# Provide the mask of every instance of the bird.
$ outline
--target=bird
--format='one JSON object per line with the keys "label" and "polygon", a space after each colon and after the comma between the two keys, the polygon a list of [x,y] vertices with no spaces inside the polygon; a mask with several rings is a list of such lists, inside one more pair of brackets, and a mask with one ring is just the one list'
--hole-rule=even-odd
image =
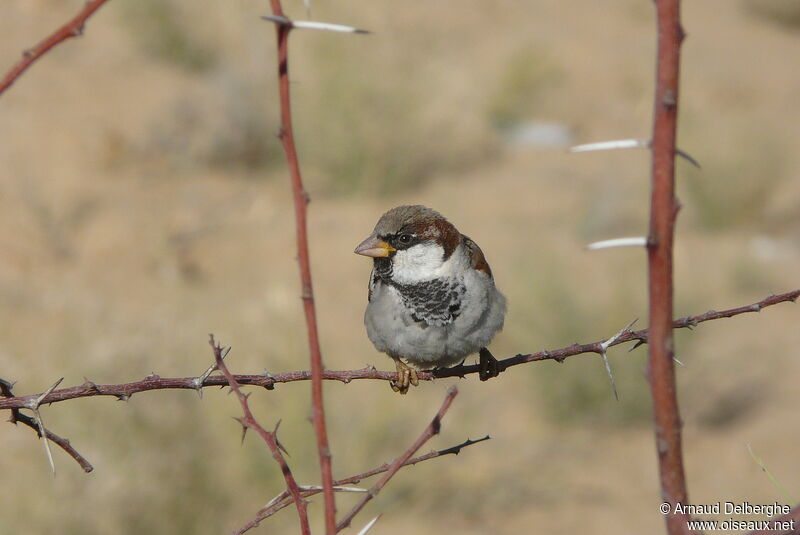
{"label": "bird", "polygon": [[368,300],[364,320],[368,337],[378,351],[388,354],[395,362],[398,378],[390,382],[392,389],[403,394],[407,393],[410,385],[418,386],[417,370],[446,368],[463,363],[467,356],[478,352],[480,356],[479,377],[483,381],[498,375],[498,362],[486,347],[503,326],[506,312],[506,297],[496,288],[491,269],[478,245],[435,210],[419,205],[402,205],[389,210],[380,217],[372,233],[355,248],[354,253],[373,258],[373,265],[368,286]]}

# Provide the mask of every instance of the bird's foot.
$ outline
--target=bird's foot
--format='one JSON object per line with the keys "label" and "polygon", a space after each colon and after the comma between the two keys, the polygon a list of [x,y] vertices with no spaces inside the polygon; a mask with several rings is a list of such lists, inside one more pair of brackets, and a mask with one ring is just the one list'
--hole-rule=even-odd
{"label": "bird's foot", "polygon": [[500,371],[498,361],[487,348],[481,348],[479,354],[479,377],[481,381],[486,381],[491,378],[499,376]]}
{"label": "bird's foot", "polygon": [[418,386],[419,382],[416,370],[410,367],[398,359],[395,362],[398,375],[397,380],[390,380],[390,385],[393,391],[398,392],[403,395],[408,392],[410,385]]}

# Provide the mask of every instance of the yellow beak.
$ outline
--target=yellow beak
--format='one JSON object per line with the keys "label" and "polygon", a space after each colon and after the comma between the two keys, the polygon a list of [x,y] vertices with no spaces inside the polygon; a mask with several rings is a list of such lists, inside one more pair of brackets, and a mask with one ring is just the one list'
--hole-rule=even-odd
{"label": "yellow beak", "polygon": [[354,253],[365,256],[374,258],[387,257],[396,250],[396,249],[373,234],[367,238],[355,248]]}

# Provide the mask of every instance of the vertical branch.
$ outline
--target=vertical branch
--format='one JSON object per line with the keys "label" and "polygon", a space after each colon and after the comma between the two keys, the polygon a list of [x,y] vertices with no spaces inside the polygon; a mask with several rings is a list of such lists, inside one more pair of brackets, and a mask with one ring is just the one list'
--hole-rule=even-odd
{"label": "vertical branch", "polygon": [[[291,179],[294,199],[299,269],[301,280],[301,289],[309,343],[312,378],[312,421],[317,441],[325,506],[325,516],[326,534],[333,535],[336,531],[336,513],[331,458],[324,412],[322,379],[323,367],[317,325],[310,264],[307,228],[307,207],[309,199],[302,180],[294,138],[291,112],[290,83],[288,72],[288,39],[292,24],[276,24],[281,120],[280,138],[286,155]],[[280,0],[270,0],[273,16],[284,17]]]}
{"label": "vertical branch", "polygon": [[311,535],[307,511],[307,502],[302,496],[301,491],[284,457],[275,431],[270,432],[265,429],[257,422],[250,409],[248,400],[249,394],[245,395],[241,390],[239,384],[224,362],[227,353],[215,340],[210,334],[209,342],[215,357],[216,368],[222,372],[230,388],[237,396],[243,412],[243,418],[238,419],[244,430],[252,429],[258,433],[267,445],[281,469],[287,488],[297,508],[302,535]]}
{"label": "vertical branch", "polygon": [[[649,376],[653,403],[655,434],[659,462],[662,499],[674,506],[677,502],[686,503],[687,497],[681,445],[681,424],[678,407],[673,359],[674,345],[672,330],[673,304],[673,250],[674,230],[678,207],[675,196],[675,183],[674,179],[680,58],[680,48],[684,35],[680,23],[680,0],[656,0],[658,41],[657,50],[657,66],[652,145],[652,182],[650,228],[648,242],[650,335],[649,340]],[[688,533],[687,515],[670,514],[665,518],[669,535]]]}

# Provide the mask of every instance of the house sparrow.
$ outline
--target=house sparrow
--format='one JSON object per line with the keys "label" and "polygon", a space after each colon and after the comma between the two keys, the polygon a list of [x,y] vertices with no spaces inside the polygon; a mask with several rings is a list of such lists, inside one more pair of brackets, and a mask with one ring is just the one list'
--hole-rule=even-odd
{"label": "house sparrow", "polygon": [[410,384],[418,385],[416,369],[447,367],[462,363],[467,355],[480,352],[480,379],[484,380],[497,375],[497,361],[485,347],[503,326],[507,300],[495,286],[491,270],[481,250],[475,242],[461,233],[439,213],[423,205],[393,207],[380,218],[372,234],[356,247],[354,253],[375,259],[369,282],[369,298],[365,316],[367,335],[378,350],[387,354],[395,361],[399,379],[391,384],[394,390],[406,394]]}

